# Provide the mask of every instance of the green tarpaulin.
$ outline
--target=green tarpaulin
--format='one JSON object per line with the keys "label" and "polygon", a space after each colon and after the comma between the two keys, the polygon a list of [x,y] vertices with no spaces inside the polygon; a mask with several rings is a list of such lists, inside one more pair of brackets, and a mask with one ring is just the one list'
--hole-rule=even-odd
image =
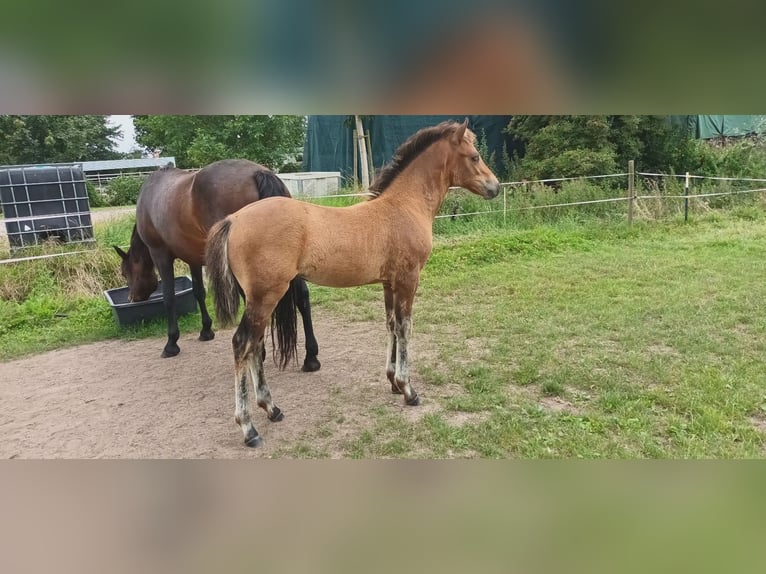
{"label": "green tarpaulin", "polygon": [[766,116],[762,115],[684,115],[682,116],[673,116],[672,121],[687,128],[694,137],[701,139],[711,139],[725,137],[737,137],[766,133]]}
{"label": "green tarpaulin", "polygon": [[[449,119],[461,121],[468,117],[470,127],[483,141],[488,152],[487,163],[497,174],[502,174],[504,169],[503,160],[505,156],[512,157],[515,152],[524,152],[521,143],[504,132],[511,119],[511,115],[471,115],[467,116],[427,115],[377,115],[363,117],[364,127],[370,138],[371,155],[374,169],[378,169],[390,161],[397,147],[418,130]],[[349,181],[354,178],[354,165],[353,116],[337,115],[317,115],[308,117],[307,134],[304,146],[303,167],[304,171],[340,171],[343,178]],[[699,139],[708,139],[766,133],[766,115],[676,115],[669,117],[670,121],[689,130],[689,134]]]}
{"label": "green tarpaulin", "polygon": [[[378,169],[390,161],[397,147],[419,129],[435,125],[442,121],[452,119],[461,121],[468,117],[470,128],[485,141],[490,157],[486,158],[489,163],[491,158],[494,162],[493,169],[502,170],[503,152],[513,153],[514,140],[504,132],[512,116],[388,115],[363,116],[363,117],[364,130],[369,134],[371,152],[374,169]],[[353,178],[354,157],[353,138],[354,125],[353,116],[331,115],[308,116],[307,134],[304,146],[303,167],[304,171],[340,171],[343,177],[349,180]]]}

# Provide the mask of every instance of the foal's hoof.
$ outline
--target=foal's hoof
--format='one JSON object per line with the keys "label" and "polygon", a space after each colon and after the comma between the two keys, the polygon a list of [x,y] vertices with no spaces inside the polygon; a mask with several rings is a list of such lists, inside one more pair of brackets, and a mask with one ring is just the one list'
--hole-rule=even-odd
{"label": "foal's hoof", "polygon": [[166,345],[161,355],[162,358],[168,358],[176,356],[180,353],[180,349],[177,345],[169,346]]}
{"label": "foal's hoof", "polygon": [[201,341],[209,341],[214,339],[215,335],[213,331],[212,330],[210,331],[204,331],[200,332],[199,339]]}
{"label": "foal's hoof", "polygon": [[407,398],[405,401],[406,405],[411,406],[416,406],[420,404],[420,400],[418,395],[416,394],[418,393],[413,392],[413,394],[411,398],[407,400]]}
{"label": "foal's hoof", "polygon": [[252,448],[256,448],[262,444],[262,438],[258,435],[257,431],[253,430],[253,433],[249,436],[245,437],[245,442],[244,440],[246,446]]}
{"label": "foal's hoof", "polygon": [[276,406],[274,406],[272,412],[272,414],[268,417],[270,421],[274,422],[278,422],[282,420],[283,420],[284,416],[280,408]]}
{"label": "foal's hoof", "polygon": [[317,358],[309,358],[307,357],[304,362],[302,369],[303,372],[314,372],[320,369],[321,365]]}
{"label": "foal's hoof", "polygon": [[394,394],[403,394],[403,392],[400,388],[395,379],[395,371],[387,371],[386,374],[391,386],[391,392]]}

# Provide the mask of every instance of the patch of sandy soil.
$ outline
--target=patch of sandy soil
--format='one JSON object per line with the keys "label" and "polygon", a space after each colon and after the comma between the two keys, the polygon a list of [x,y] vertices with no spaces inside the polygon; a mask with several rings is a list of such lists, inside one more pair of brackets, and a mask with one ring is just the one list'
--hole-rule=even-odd
{"label": "patch of sandy soil", "polygon": [[[343,447],[375,422],[371,410],[382,408],[405,414],[410,421],[441,410],[441,399],[462,391],[459,385],[426,385],[414,374],[411,380],[423,400],[420,407],[405,407],[400,396],[392,394],[385,376],[385,322],[344,322],[325,313],[315,313],[315,330],[320,346],[321,371],[304,374],[296,364],[280,372],[267,357],[266,374],[275,403],[285,412],[284,421],[269,423],[263,411],[253,404],[254,422],[265,443],[257,449],[245,448],[240,430],[234,421],[234,384],[231,339],[234,330],[219,330],[212,342],[198,342],[196,333],[181,333],[181,354],[169,360],[159,357],[165,338],[134,341],[107,341],[49,352],[0,364],[0,458],[238,458],[283,456],[298,444],[314,445],[330,457],[347,456]],[[421,333],[412,338],[412,373],[416,372],[419,357],[435,356],[427,336]]]}

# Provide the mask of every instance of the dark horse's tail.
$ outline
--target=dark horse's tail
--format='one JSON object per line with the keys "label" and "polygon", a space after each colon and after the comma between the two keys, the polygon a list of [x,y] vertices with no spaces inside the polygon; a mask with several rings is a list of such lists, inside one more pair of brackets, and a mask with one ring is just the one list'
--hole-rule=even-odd
{"label": "dark horse's tail", "polygon": [[[231,221],[227,218],[212,226],[209,234],[206,249],[206,262],[208,279],[213,295],[217,319],[221,326],[225,327],[233,325],[239,311],[241,288],[229,265],[228,252],[228,240],[231,229]],[[288,290],[278,303],[272,315],[271,324],[272,344],[274,359],[282,369],[297,358],[297,301],[299,290],[298,279],[292,279]],[[275,340],[278,344],[279,352],[279,361],[276,356]]]}
{"label": "dark horse's tail", "polygon": [[[274,359],[281,369],[285,369],[290,362],[297,362],[297,304],[299,289],[299,278],[294,278],[290,283],[287,291],[279,301],[272,315],[271,320],[272,351]],[[279,350],[279,360],[277,360],[274,344],[275,339]]]}
{"label": "dark horse's tail", "polygon": [[269,170],[259,170],[254,173],[254,178],[260,200],[261,199],[278,196],[285,197],[291,197],[289,190],[283,181],[273,172]]}

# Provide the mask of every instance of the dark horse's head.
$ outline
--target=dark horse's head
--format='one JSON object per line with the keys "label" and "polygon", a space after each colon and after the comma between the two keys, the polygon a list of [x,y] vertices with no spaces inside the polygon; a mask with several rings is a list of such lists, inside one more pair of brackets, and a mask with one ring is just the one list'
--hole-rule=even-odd
{"label": "dark horse's head", "polygon": [[158,279],[154,269],[154,264],[148,249],[138,234],[134,225],[130,246],[127,252],[114,245],[114,248],[121,258],[121,272],[127,283],[129,292],[128,297],[129,302],[138,302],[147,300],[156,289],[158,285]]}

